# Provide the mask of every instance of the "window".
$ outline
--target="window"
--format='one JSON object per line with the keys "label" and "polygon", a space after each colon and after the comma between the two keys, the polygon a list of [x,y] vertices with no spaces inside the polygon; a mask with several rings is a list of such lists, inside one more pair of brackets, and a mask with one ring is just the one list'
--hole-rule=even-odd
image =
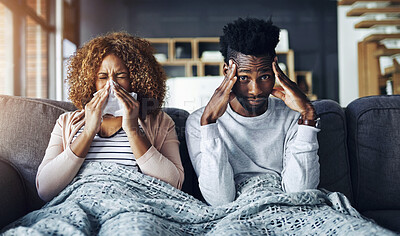
{"label": "window", "polygon": [[0,94],[55,99],[61,100],[66,97],[63,90],[63,61],[63,54],[67,49],[69,56],[75,48],[70,45],[65,46],[64,40],[68,39],[76,45],[79,40],[78,12],[79,0],[0,0]]}
{"label": "window", "polygon": [[0,94],[13,95],[13,54],[12,50],[13,46],[12,42],[12,35],[13,31],[12,26],[12,14],[10,10],[1,3],[0,4]]}
{"label": "window", "polygon": [[47,32],[43,30],[40,25],[35,22],[29,15],[26,19],[25,36],[26,34],[25,61],[26,59],[25,66],[26,78],[25,95],[29,97],[48,98],[48,67],[47,69],[48,53]]}

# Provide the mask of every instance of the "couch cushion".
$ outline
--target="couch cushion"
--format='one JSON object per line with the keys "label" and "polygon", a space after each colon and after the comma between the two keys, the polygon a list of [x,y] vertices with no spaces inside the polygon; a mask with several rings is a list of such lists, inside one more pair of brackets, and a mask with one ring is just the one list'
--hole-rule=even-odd
{"label": "couch cushion", "polygon": [[23,179],[27,192],[27,206],[29,210],[38,209],[43,203],[37,195],[35,184],[35,178],[38,166],[41,162],[48,144],[52,130],[58,117],[67,110],[60,108],[55,104],[68,104],[65,102],[60,102],[54,101],[54,104],[45,103],[49,100],[30,99],[19,97],[0,95],[0,149],[0,156],[13,164],[20,173]]}
{"label": "couch cushion", "polygon": [[349,104],[346,110],[349,137],[348,135],[349,156],[351,168],[353,189],[357,209],[361,211],[376,210],[400,210],[400,96],[396,95],[392,96],[378,96],[364,97],[356,100]]}
{"label": "couch cushion", "polygon": [[186,143],[185,134],[185,124],[189,114],[188,112],[182,109],[174,108],[163,108],[164,111],[174,120],[176,129],[180,143],[180,153],[182,164],[184,168],[184,182],[181,190],[195,197],[200,200],[204,200],[199,189],[197,176],[194,171],[188,152]]}
{"label": "couch cushion", "polygon": [[321,120],[321,130],[318,134],[319,150],[318,152],[320,165],[320,181],[319,188],[324,188],[330,191],[336,191],[345,194],[352,203],[353,199],[350,176],[350,171],[347,150],[347,142],[346,123],[344,111],[337,102],[330,100],[320,100],[312,102]]}
{"label": "couch cushion", "polygon": [[0,187],[1,191],[0,198],[0,208],[1,206],[0,215],[0,229],[28,212],[26,204],[25,191],[24,185],[20,175],[16,169],[12,165],[12,164],[4,160],[4,158],[0,157]]}
{"label": "couch cushion", "polygon": [[369,218],[374,220],[377,224],[381,225],[381,226],[396,232],[400,233],[400,210],[375,210],[373,211],[367,211],[361,212],[362,214],[363,215]]}

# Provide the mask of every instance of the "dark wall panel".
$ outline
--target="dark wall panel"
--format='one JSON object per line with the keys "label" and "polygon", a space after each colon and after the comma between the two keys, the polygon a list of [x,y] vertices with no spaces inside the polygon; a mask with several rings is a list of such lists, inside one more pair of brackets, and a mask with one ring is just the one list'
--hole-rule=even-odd
{"label": "dark wall panel", "polygon": [[332,0],[282,0],[278,1],[262,0],[232,0],[228,1],[210,0],[195,1],[169,0],[81,0],[81,16],[80,43],[84,42],[96,35],[115,30],[124,30],[142,37],[217,37],[221,35],[223,26],[239,17],[254,17],[266,19],[270,17],[277,26],[287,29],[289,33],[289,47],[295,51],[295,70],[313,70],[313,86],[318,98],[329,98],[338,101],[337,23],[337,2]]}

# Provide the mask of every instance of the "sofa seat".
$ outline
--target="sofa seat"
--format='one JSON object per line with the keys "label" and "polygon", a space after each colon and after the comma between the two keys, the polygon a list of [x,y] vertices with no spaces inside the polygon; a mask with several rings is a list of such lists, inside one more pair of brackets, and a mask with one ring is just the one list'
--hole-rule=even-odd
{"label": "sofa seat", "polygon": [[388,228],[394,231],[399,232],[400,232],[400,210],[374,210],[372,211],[365,211],[361,212],[361,214],[371,219],[372,219],[378,224],[383,227]]}

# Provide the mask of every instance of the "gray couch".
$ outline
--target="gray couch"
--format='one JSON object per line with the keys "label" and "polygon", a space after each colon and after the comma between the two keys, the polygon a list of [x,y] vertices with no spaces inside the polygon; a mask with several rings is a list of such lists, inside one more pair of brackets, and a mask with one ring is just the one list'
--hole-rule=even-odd
{"label": "gray couch", "polygon": [[[314,105],[322,121],[322,129],[318,136],[320,147],[319,151],[321,170],[320,188],[344,193],[356,208],[364,215],[375,220],[378,224],[400,233],[400,96],[377,96],[357,99],[344,109],[336,102],[329,100],[313,101]],[[44,204],[37,195],[34,182],[37,168],[42,159],[54,125],[60,114],[76,109],[71,103],[42,99],[32,99],[0,95],[0,228],[29,212],[39,208]],[[185,170],[185,180],[182,190],[197,198],[202,199],[198,186],[197,180],[188,156],[184,134],[185,123],[188,113],[180,109],[166,108],[165,111],[174,119],[179,138],[181,142],[180,148],[182,160]]]}

